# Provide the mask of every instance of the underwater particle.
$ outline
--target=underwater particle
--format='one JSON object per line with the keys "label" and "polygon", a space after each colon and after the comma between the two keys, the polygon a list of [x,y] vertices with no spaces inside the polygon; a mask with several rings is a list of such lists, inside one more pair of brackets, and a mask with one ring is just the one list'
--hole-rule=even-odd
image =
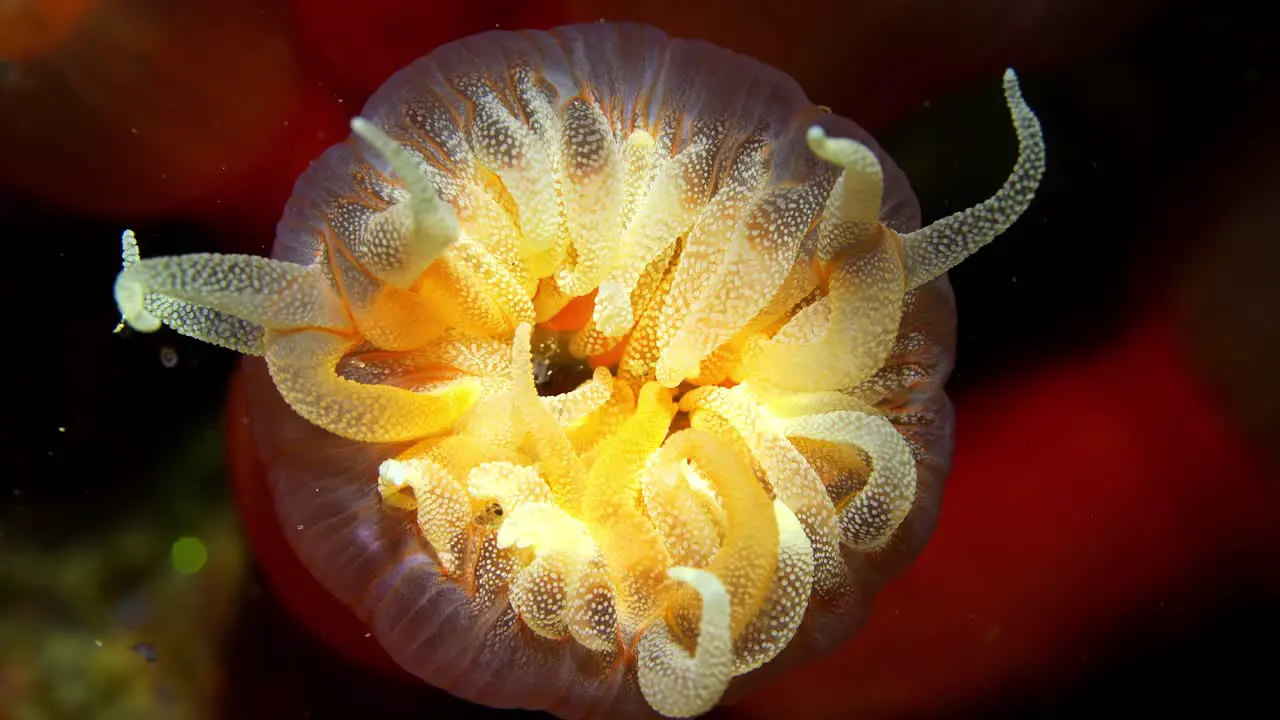
{"label": "underwater particle", "polygon": [[163,346],[159,353],[161,364],[166,368],[173,368],[178,364],[179,358],[176,349],[170,346]]}
{"label": "underwater particle", "polygon": [[148,663],[154,663],[158,660],[158,655],[154,646],[150,642],[141,641],[134,644],[131,648],[132,651]]}
{"label": "underwater particle", "polygon": [[208,552],[204,544],[199,538],[191,537],[182,537],[175,541],[171,548],[170,557],[172,566],[180,573],[188,575],[199,572],[204,566],[208,559]]}

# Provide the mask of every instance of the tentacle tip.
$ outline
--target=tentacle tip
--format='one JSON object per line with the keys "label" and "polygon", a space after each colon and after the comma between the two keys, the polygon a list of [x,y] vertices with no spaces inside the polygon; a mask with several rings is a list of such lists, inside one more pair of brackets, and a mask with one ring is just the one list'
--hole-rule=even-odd
{"label": "tentacle tip", "polygon": [[379,478],[387,488],[397,491],[409,485],[409,477],[405,462],[397,459],[387,459],[380,464],[378,470]]}
{"label": "tentacle tip", "polygon": [[351,118],[349,125],[353,134],[373,149],[377,155],[388,162],[406,184],[412,195],[415,182],[420,174],[417,170],[403,155],[403,151],[395,140],[391,138],[383,128],[371,121],[359,116]]}
{"label": "tentacle tip", "polygon": [[146,333],[154,332],[160,329],[162,323],[160,319],[145,309],[145,291],[141,284],[128,278],[128,272],[124,271],[117,279],[115,290],[115,299],[121,315],[120,323],[116,326],[116,332],[120,332],[126,324],[136,331]]}
{"label": "tentacle tip", "polygon": [[137,242],[135,233],[131,229],[127,229],[122,232],[121,238],[122,254],[121,252],[122,264],[122,268],[126,269],[136,263],[140,260],[140,251]]}
{"label": "tentacle tip", "polygon": [[162,321],[158,318],[148,313],[143,312],[131,317],[123,317],[119,324],[117,325],[116,332],[122,331],[125,325],[140,333],[150,333],[158,331],[163,325]]}
{"label": "tentacle tip", "polygon": [[353,133],[362,138],[365,138],[372,134],[381,133],[381,129],[376,126],[372,123],[364,118],[359,116],[355,116],[349,121],[349,126]]}
{"label": "tentacle tip", "polygon": [[671,579],[692,586],[704,599],[704,608],[722,603],[727,610],[729,600],[727,592],[720,580],[712,573],[702,569],[683,566],[672,566],[667,571],[667,576]]}
{"label": "tentacle tip", "polygon": [[1003,88],[1008,104],[1029,110],[1023,100],[1018,76],[1012,68],[1007,68],[1002,79]]}
{"label": "tentacle tip", "polygon": [[508,522],[504,522],[499,528],[496,539],[496,547],[500,550],[507,550],[513,547],[520,538],[514,523]]}
{"label": "tentacle tip", "polygon": [[815,155],[822,159],[835,164],[841,164],[834,151],[839,139],[832,139],[821,126],[815,124],[809,127],[805,134],[806,143],[810,150]]}
{"label": "tentacle tip", "polygon": [[139,283],[127,281],[124,271],[137,264],[141,259],[135,233],[129,228],[121,233],[121,246],[122,272],[117,278],[115,289],[115,299],[122,316],[112,332],[120,333],[128,326],[139,332],[154,332],[162,326],[160,319],[145,310],[145,291]]}
{"label": "tentacle tip", "polygon": [[811,151],[818,157],[839,167],[853,170],[858,173],[879,176],[882,172],[879,161],[871,150],[862,143],[851,138],[831,137],[819,125],[813,125],[806,131],[806,142]]}
{"label": "tentacle tip", "polygon": [[699,577],[699,571],[693,568],[680,566],[673,566],[668,569],[666,574],[671,579],[690,585],[696,585]]}
{"label": "tentacle tip", "polygon": [[378,488],[382,502],[388,506],[404,510],[414,510],[417,506],[416,498],[412,492],[412,473],[409,462],[389,458],[381,463],[378,470]]}

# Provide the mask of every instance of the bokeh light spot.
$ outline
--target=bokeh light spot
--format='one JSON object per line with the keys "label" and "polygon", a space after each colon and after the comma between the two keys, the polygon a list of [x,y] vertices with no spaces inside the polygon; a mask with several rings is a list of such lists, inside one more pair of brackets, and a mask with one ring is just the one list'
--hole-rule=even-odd
{"label": "bokeh light spot", "polygon": [[183,574],[189,575],[199,572],[204,566],[208,559],[208,551],[204,544],[199,538],[191,537],[183,537],[175,541],[171,547],[170,558],[174,569]]}

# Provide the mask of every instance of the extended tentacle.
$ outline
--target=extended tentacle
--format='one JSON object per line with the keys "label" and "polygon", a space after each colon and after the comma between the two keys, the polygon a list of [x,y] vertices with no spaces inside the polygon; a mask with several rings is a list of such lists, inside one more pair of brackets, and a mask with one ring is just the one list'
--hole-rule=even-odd
{"label": "extended tentacle", "polygon": [[820,261],[829,262],[842,250],[875,232],[879,223],[879,215],[883,192],[883,170],[874,153],[863,144],[848,138],[830,138],[822,127],[816,125],[809,128],[806,138],[810,150],[819,157],[843,169],[830,194],[818,228],[819,236],[817,255]]}
{"label": "extended tentacle", "polygon": [[204,253],[141,259],[133,232],[126,230],[122,237],[124,264],[113,289],[123,323],[140,332],[155,332],[163,323],[184,335],[253,355],[263,355],[264,331],[318,328],[341,334],[351,332],[350,322],[340,299],[318,268],[250,255],[225,255]]}
{"label": "extended tentacle", "polygon": [[[755,375],[778,387],[807,391],[833,390],[862,382],[879,368],[887,357],[899,327],[904,292],[902,264],[892,235],[878,222],[883,193],[883,170],[873,151],[853,139],[829,137],[821,127],[813,126],[807,131],[806,141],[813,154],[843,169],[828,196],[817,227],[817,261],[827,276],[828,296],[801,310],[770,339],[757,338],[743,350],[743,375]],[[843,358],[839,363],[830,362],[833,357]]]}
{"label": "extended tentacle", "polygon": [[1003,80],[1005,96],[1014,124],[1019,143],[1019,153],[1013,169],[1002,187],[995,195],[973,207],[942,219],[902,237],[908,289],[915,288],[945,273],[1009,228],[1030,205],[1045,169],[1045,150],[1041,127],[1037,118],[1024,100],[1014,71],[1010,69],[1005,72]]}
{"label": "extended tentacle", "polygon": [[414,157],[376,125],[358,116],[350,123],[353,133],[373,148],[385,159],[404,185],[409,195],[407,201],[395,205],[381,216],[387,218],[385,232],[370,232],[361,238],[361,247],[355,248],[366,262],[366,267],[383,281],[402,289],[408,289],[435,259],[459,237],[458,218],[453,208],[440,199],[435,188]]}

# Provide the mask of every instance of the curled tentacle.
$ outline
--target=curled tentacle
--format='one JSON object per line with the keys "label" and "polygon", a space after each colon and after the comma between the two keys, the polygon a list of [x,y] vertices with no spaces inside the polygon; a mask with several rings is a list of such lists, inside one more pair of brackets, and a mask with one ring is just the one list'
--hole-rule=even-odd
{"label": "curled tentacle", "polygon": [[666,623],[658,619],[641,636],[636,650],[638,677],[641,690],[649,704],[658,712],[669,717],[692,717],[709,711],[719,700],[732,676],[733,668],[732,640],[730,633],[730,597],[715,574],[693,568],[673,567],[666,572],[671,579],[690,585],[700,595],[702,605],[696,651],[691,656],[671,633]]}
{"label": "curled tentacle", "polygon": [[819,242],[817,253],[820,261],[828,262],[844,249],[861,239],[871,235],[877,230],[883,193],[883,171],[879,161],[870,149],[853,139],[829,137],[822,127],[814,125],[807,130],[806,141],[813,153],[824,160],[842,168],[842,172],[830,194],[819,227]]}
{"label": "curled tentacle", "polygon": [[912,507],[916,494],[916,471],[910,448],[900,433],[885,418],[852,411],[840,411],[806,416],[787,422],[786,433],[790,436],[841,443],[861,448],[871,457],[872,469],[864,488],[852,495],[839,510],[840,523],[844,541],[853,547],[864,550],[875,550],[883,547],[897,530]]}
{"label": "curled tentacle", "polygon": [[352,131],[380,154],[404,184],[409,196],[406,202],[392,207],[403,208],[409,224],[406,232],[388,233],[389,237],[373,235],[362,249],[362,254],[377,262],[372,269],[384,281],[401,288],[408,288],[434,260],[458,238],[458,220],[454,210],[440,199],[435,189],[414,158],[398,143],[393,140],[379,127],[360,117],[351,120]]}

